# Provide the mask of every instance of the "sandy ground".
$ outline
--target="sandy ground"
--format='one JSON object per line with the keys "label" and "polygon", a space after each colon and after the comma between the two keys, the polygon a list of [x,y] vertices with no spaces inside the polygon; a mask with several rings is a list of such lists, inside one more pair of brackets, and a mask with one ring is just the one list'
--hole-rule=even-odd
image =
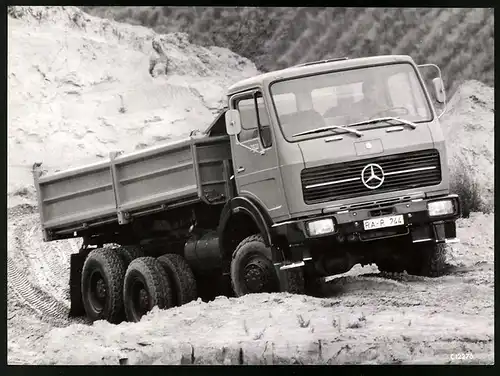
{"label": "sandy ground", "polygon": [[[51,171],[104,159],[111,150],[132,150],[172,140],[194,129],[204,129],[221,104],[224,91],[232,82],[258,73],[252,63],[224,49],[198,47],[189,44],[185,35],[158,36],[148,29],[106,21],[86,15],[71,7],[16,7],[25,15],[16,19],[9,17],[8,130],[8,360],[9,364],[118,364],[120,359],[127,359],[130,364],[237,364],[456,363],[493,363],[494,321],[493,215],[475,214],[459,221],[458,235],[462,242],[449,248],[447,275],[435,279],[378,273],[376,266],[355,267],[348,273],[335,277],[327,284],[322,298],[276,294],[251,295],[238,299],[219,298],[209,303],[199,301],[166,311],[153,311],[139,323],[114,325],[104,322],[89,324],[83,319],[68,319],[69,303],[68,289],[70,254],[78,251],[80,240],[43,243],[30,170],[33,163],[43,161],[43,167]],[[450,164],[456,154],[471,157],[486,197],[493,192],[493,90],[477,82],[466,82],[450,102],[450,112],[443,117],[443,129],[449,140]],[[153,40],[158,41],[168,59],[167,76],[157,67],[154,78],[147,72],[151,59],[162,59],[152,48]]]}
{"label": "sandy ground", "polygon": [[[414,277],[403,274],[388,275],[379,273],[375,266],[355,267],[348,273],[335,277],[326,284],[323,298],[277,294],[258,294],[237,299],[221,297],[209,303],[199,301],[165,311],[154,310],[138,324],[126,323],[115,325],[99,321],[90,326],[81,319],[68,319],[69,304],[68,297],[69,257],[78,247],[77,240],[42,243],[38,215],[33,207],[25,205],[9,209],[8,219],[8,364],[118,364],[120,358],[127,358],[130,364],[267,364],[426,363],[494,363],[494,320],[493,215],[473,214],[472,218],[459,220],[458,235],[463,242],[450,248],[448,258],[450,269],[444,276],[437,278]],[[455,354],[466,354],[466,360],[451,360]]]}

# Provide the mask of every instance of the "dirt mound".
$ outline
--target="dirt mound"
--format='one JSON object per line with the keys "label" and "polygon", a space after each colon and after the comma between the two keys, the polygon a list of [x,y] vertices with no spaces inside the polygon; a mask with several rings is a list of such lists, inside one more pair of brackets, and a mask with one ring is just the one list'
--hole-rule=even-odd
{"label": "dirt mound", "polygon": [[466,169],[472,173],[472,177],[479,183],[480,193],[485,205],[491,210],[493,209],[494,191],[494,89],[477,81],[466,81],[457,90],[449,102],[447,112],[442,119],[442,124],[446,139],[451,175]]}
{"label": "dirt mound", "polygon": [[[198,301],[165,311],[153,310],[140,322],[115,325],[100,321],[90,325],[66,318],[69,305],[67,294],[69,273],[69,254],[76,251],[78,245],[76,240],[42,243],[37,212],[30,206],[19,206],[9,211],[8,284],[8,362],[35,364],[118,364],[120,359],[128,358],[129,364],[292,364],[401,363],[457,363],[450,360],[450,354],[465,353],[474,355],[466,362],[493,363],[494,283],[493,216],[474,213],[470,218],[458,220],[458,235],[463,242],[450,248],[447,261],[450,265],[450,273],[439,278],[412,277],[405,274],[380,274],[375,266],[355,267],[348,273],[331,278],[324,290],[324,299],[284,294],[266,294],[252,295],[237,299],[220,297],[209,303]],[[25,281],[10,275],[22,269]],[[10,260],[15,260],[17,269],[10,267]]]}
{"label": "dirt mound", "polygon": [[[210,303],[194,302],[182,307],[164,311],[154,310],[138,324],[127,323],[114,326],[106,322],[98,322],[92,326],[76,325],[63,329],[54,329],[48,338],[44,363],[69,363],[118,364],[119,358],[127,358],[130,364],[295,364],[399,363],[435,354],[439,348],[445,348],[452,352],[465,342],[467,350],[479,354],[492,350],[493,330],[479,324],[484,318],[466,319],[466,315],[455,312],[433,312],[434,308],[419,299],[414,299],[414,304],[396,312],[389,309],[377,309],[372,300],[370,305],[346,305],[336,298],[322,299],[284,294],[257,294],[238,299],[221,297]],[[463,319],[476,329],[473,336],[461,323]],[[474,293],[484,293],[482,288]],[[177,337],[182,332],[182,341]]]}
{"label": "dirt mound", "polygon": [[90,16],[75,7],[10,7],[8,26],[8,192],[17,196],[17,202],[29,202],[33,200],[31,169],[34,162],[43,162],[43,167],[49,171],[64,169],[107,158],[110,150],[130,151],[183,137],[194,129],[205,130],[223,104],[226,88],[236,81],[258,73],[254,64],[226,49],[215,47],[206,48],[190,44],[187,35],[178,33],[161,36],[146,28],[119,23]]}

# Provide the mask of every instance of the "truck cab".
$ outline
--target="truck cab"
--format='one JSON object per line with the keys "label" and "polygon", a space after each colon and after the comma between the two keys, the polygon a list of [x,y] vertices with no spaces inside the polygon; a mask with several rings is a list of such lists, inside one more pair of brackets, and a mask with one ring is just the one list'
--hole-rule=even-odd
{"label": "truck cab", "polygon": [[[253,200],[270,218],[272,231],[288,239],[287,254],[273,261],[282,268],[284,259],[292,263],[285,268],[302,267],[309,261],[316,262],[316,272],[326,275],[347,271],[356,263],[377,263],[380,270],[401,271],[413,264],[412,270],[419,274],[416,259],[430,256],[442,244],[456,241],[455,220],[461,211],[458,196],[450,194],[445,142],[439,121],[444,110],[438,115],[419,69],[430,67],[437,68],[438,77],[433,80],[435,101],[445,105],[444,87],[439,69],[434,65],[417,66],[410,57],[390,55],[356,59],[338,59],[311,63],[265,74],[242,81],[229,88],[226,121],[227,132],[230,136],[235,181],[238,194]],[[387,251],[406,248],[408,244],[417,249],[413,254]]]}

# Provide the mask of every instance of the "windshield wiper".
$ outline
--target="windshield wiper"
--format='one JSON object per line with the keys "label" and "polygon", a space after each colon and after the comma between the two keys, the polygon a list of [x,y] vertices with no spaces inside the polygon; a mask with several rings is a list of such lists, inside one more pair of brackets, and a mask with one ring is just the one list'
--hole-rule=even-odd
{"label": "windshield wiper", "polygon": [[295,137],[328,131],[331,131],[337,129],[341,129],[351,133],[356,134],[359,138],[364,134],[359,131],[347,128],[348,127],[363,125],[372,124],[387,121],[397,121],[401,123],[410,126],[413,130],[418,126],[414,123],[400,118],[392,117],[382,117],[354,123],[343,126],[332,126],[322,127],[311,130],[298,133],[292,135],[292,137]]}
{"label": "windshield wiper", "polygon": [[379,118],[367,120],[366,121],[358,122],[347,125],[347,126],[351,127],[352,126],[364,125],[376,123],[386,121],[398,121],[403,124],[410,126],[413,130],[414,129],[418,126],[414,123],[400,118],[392,117],[382,117],[384,118]]}
{"label": "windshield wiper", "polygon": [[355,134],[359,137],[363,136],[363,133],[359,131],[347,128],[344,126],[328,126],[326,127],[322,127],[311,130],[298,133],[292,135],[292,137],[296,137],[304,135],[306,135],[328,131],[332,131],[336,129],[341,129],[351,133]]}

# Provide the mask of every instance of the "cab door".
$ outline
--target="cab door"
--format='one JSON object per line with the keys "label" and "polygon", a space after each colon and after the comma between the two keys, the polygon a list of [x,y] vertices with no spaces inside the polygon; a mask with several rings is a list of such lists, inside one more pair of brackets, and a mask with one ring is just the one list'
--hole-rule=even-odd
{"label": "cab door", "polygon": [[278,166],[277,150],[268,110],[265,104],[262,94],[259,90],[255,90],[233,96],[230,101],[230,108],[238,110],[241,124],[241,130],[238,134],[231,136],[231,145],[233,157],[233,165],[238,195],[250,195],[257,199],[265,207],[273,220],[288,214],[288,210],[284,194],[281,176]]}

